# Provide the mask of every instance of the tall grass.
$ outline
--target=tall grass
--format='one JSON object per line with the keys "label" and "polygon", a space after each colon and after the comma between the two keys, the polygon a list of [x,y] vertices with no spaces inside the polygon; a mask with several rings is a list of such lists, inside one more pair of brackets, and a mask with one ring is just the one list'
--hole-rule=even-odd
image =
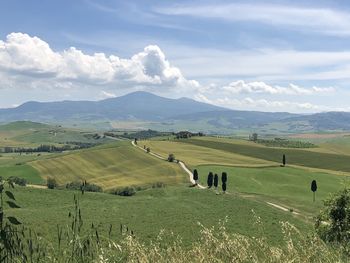
{"label": "tall grass", "polygon": [[[281,230],[285,239],[277,246],[272,246],[265,237],[264,228],[259,217],[253,213],[252,215],[255,219],[256,237],[250,237],[235,233],[231,234],[226,228],[227,219],[220,221],[217,226],[207,227],[201,225],[200,238],[190,246],[186,247],[182,242],[180,237],[164,230],[160,232],[157,238],[146,243],[140,240],[131,229],[125,226],[121,226],[116,230],[110,225],[108,236],[101,235],[92,223],[88,231],[82,229],[84,222],[78,199],[74,197],[74,211],[69,212],[68,216],[71,220],[71,224],[63,227],[57,225],[57,245],[50,244],[34,234],[30,229],[21,229],[19,233],[18,242],[20,253],[13,255],[10,262],[70,262],[74,263],[91,262],[128,262],[132,263],[171,262],[175,263],[190,262],[291,262],[348,262],[341,251],[326,244],[314,234],[306,235],[287,222],[281,222]],[[118,243],[113,238],[116,234],[124,236]]]}

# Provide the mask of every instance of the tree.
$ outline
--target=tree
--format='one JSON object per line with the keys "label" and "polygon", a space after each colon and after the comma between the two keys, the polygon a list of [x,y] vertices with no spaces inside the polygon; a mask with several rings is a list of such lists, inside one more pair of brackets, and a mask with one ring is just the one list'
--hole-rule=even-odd
{"label": "tree", "polygon": [[57,187],[57,183],[55,179],[51,177],[50,177],[48,178],[47,179],[47,185],[48,189],[53,189]]}
{"label": "tree", "polygon": [[195,169],[193,173],[193,180],[195,181],[195,185],[197,185],[198,177],[198,171]]}
{"label": "tree", "polygon": [[316,180],[313,180],[311,183],[311,190],[313,193],[313,202],[315,202],[315,194],[317,190],[317,184]]}
{"label": "tree", "polygon": [[284,153],[283,156],[282,161],[284,167],[286,164],[286,157]]}
{"label": "tree", "polygon": [[222,183],[222,188],[224,194],[226,191],[226,183]]}
{"label": "tree", "polygon": [[215,174],[214,179],[214,186],[217,190],[218,184],[218,180],[219,182],[218,176],[219,175]]}
{"label": "tree", "polygon": [[[344,248],[349,249],[350,241],[350,188],[347,188],[335,194],[331,196],[331,197],[324,201],[324,209],[320,213],[316,219],[316,223],[315,225],[316,231],[323,240],[328,242],[337,243],[344,246]],[[350,253],[349,250],[346,252]]]}
{"label": "tree", "polygon": [[213,184],[213,177],[214,177],[212,172],[209,172],[208,176],[207,181],[208,188],[211,188]]}
{"label": "tree", "polygon": [[258,141],[258,134],[257,133],[254,133],[250,136],[250,140],[256,142]]}
{"label": "tree", "polygon": [[221,179],[223,184],[224,182],[226,185],[227,179],[227,174],[228,173],[224,172],[223,171]]}
{"label": "tree", "polygon": [[171,153],[171,155],[170,153],[167,160],[170,162],[174,162],[175,160],[175,155]]}

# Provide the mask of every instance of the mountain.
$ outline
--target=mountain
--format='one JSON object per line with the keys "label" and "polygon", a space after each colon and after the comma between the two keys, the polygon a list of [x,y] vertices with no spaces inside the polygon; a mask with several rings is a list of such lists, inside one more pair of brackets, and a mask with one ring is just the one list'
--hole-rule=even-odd
{"label": "mountain", "polygon": [[195,101],[187,98],[173,99],[165,98],[146,92],[134,92],[124,96],[97,101],[72,101],[50,102],[27,102],[15,108],[5,109],[0,109],[0,121],[4,122],[20,120],[24,120],[39,121],[43,122],[75,120],[79,121],[112,120],[127,120],[158,121],[165,120],[175,115],[190,114],[208,111],[219,111],[227,109],[212,105]]}
{"label": "mountain", "polygon": [[117,126],[123,123],[128,123],[127,128],[154,129],[168,131],[177,131],[182,129],[212,133],[231,133],[235,131],[267,133],[275,134],[282,133],[312,132],[319,131],[350,131],[350,113],[344,112],[331,112],[312,114],[293,114],[285,112],[272,112],[242,111],[232,110],[196,101],[188,98],[172,99],[162,97],[146,92],[135,92],[123,96],[99,101],[71,101],[49,102],[27,102],[15,108],[5,109],[0,109],[0,122],[8,122],[25,120],[49,123],[58,123],[70,125],[85,125],[91,128],[99,123],[105,128],[109,128],[113,122],[113,127],[121,128],[126,126]]}
{"label": "mountain", "polygon": [[284,123],[291,123],[295,125],[299,125],[299,127],[303,126],[307,127],[308,126],[317,131],[338,130],[343,130],[350,131],[350,112],[326,112],[324,113],[318,113],[310,115],[297,116],[283,120]]}

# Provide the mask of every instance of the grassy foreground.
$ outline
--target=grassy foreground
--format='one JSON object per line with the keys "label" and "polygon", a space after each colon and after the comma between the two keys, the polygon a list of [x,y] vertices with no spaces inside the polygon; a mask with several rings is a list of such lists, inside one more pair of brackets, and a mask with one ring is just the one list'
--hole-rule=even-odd
{"label": "grassy foreground", "polygon": [[113,238],[120,239],[119,228],[120,224],[126,225],[133,230],[136,236],[144,241],[155,240],[160,230],[164,229],[180,236],[185,244],[189,244],[198,238],[200,230],[199,222],[205,226],[211,227],[227,216],[228,220],[226,227],[229,233],[237,233],[249,236],[256,236],[260,233],[253,227],[254,219],[252,210],[261,217],[261,221],[264,227],[264,236],[273,244],[278,244],[282,239],[279,221],[289,221],[304,232],[310,231],[312,226],[288,212],[284,212],[260,202],[230,195],[216,195],[213,191],[196,189],[183,186],[184,187],[169,187],[157,189],[151,189],[139,192],[134,197],[122,197],[109,194],[97,193],[85,193],[82,197],[80,192],[61,190],[36,189],[25,187],[18,187],[14,189],[17,202],[22,208],[9,210],[8,213],[17,217],[24,225],[32,228],[41,236],[50,241],[55,241],[57,225],[69,225],[68,212],[73,210],[73,195],[79,196],[82,215],[84,222],[84,228],[89,228],[92,222],[99,228],[101,235],[107,236],[111,224],[113,228]]}

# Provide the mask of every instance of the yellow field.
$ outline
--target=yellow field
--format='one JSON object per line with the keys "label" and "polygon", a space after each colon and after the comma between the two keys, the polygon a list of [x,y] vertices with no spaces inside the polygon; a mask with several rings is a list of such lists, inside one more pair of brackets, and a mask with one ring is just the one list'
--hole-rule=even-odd
{"label": "yellow field", "polygon": [[277,165],[277,163],[259,159],[236,154],[214,149],[183,143],[180,141],[140,141],[139,144],[141,146],[145,145],[155,152],[160,154],[165,157],[167,157],[169,153],[173,153],[177,159],[182,160],[188,165],[192,167],[205,164],[212,164],[225,165],[247,167],[257,167],[266,166]]}
{"label": "yellow field", "polygon": [[54,177],[60,185],[73,181],[86,180],[90,183],[98,184],[105,189],[109,189],[122,186],[139,185],[148,185],[153,183],[160,182],[167,184],[175,184],[187,181],[187,177],[177,164],[160,160],[141,151],[128,144],[124,144],[115,147],[87,150],[58,157],[45,160],[34,161],[30,163],[40,174],[43,178]]}

